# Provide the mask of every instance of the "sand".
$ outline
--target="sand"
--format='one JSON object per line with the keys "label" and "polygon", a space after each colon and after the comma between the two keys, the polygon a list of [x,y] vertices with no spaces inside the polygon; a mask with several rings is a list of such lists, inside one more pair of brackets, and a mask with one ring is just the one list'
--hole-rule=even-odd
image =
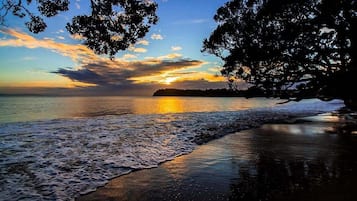
{"label": "sand", "polygon": [[272,124],[263,125],[261,128],[237,132],[209,142],[199,147],[191,153],[162,164],[156,168],[141,170],[114,179],[105,186],[92,193],[79,197],[78,200],[108,200],[135,201],[180,200],[184,201],[193,200],[322,200],[357,200],[357,141],[356,115],[352,113],[345,114],[339,113],[321,115],[297,120],[292,123]]}

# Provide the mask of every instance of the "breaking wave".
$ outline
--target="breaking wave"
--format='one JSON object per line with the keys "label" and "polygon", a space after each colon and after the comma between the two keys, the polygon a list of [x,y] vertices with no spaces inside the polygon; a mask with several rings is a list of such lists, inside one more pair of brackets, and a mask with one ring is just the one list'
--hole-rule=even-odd
{"label": "breaking wave", "polygon": [[139,169],[156,167],[160,163],[190,152],[200,144],[236,131],[260,126],[264,123],[280,121],[288,118],[313,115],[333,111],[343,106],[342,101],[337,100],[326,102],[315,100],[309,100],[296,103],[291,103],[275,107],[254,109],[232,112],[214,112],[140,115],[128,114],[117,116],[103,116],[87,118],[67,119],[60,119],[44,121],[13,123],[0,124],[0,184],[1,190],[0,197],[5,200],[73,200],[76,196],[90,192],[103,185],[113,178],[130,172]]}

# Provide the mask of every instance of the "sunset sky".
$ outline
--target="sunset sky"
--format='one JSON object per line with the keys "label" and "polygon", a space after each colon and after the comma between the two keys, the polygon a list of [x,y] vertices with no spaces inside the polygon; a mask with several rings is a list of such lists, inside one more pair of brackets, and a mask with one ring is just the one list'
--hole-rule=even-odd
{"label": "sunset sky", "polygon": [[201,53],[202,41],[209,36],[216,26],[213,17],[217,9],[224,4],[226,0],[192,0],[188,1],[176,0],[155,0],[159,5],[157,13],[159,17],[159,21],[142,40],[125,51],[118,53],[112,62],[106,55],[98,56],[85,46],[81,45],[81,41],[67,32],[64,25],[70,21],[73,16],[90,12],[88,0],[72,0],[70,10],[45,20],[48,26],[45,32],[38,34],[33,34],[26,30],[23,20],[8,14],[5,22],[7,26],[2,26],[0,33],[0,93],[20,93],[64,95],[150,95],[158,88],[188,88],[193,89],[222,88],[227,86],[225,78],[221,76],[219,70],[222,63],[219,59],[206,53]]}

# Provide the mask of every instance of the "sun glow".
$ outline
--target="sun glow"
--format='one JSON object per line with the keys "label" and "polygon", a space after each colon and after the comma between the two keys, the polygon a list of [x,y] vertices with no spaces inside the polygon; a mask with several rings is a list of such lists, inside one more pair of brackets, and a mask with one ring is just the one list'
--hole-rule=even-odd
{"label": "sun glow", "polygon": [[177,80],[177,77],[169,77],[165,78],[165,80],[163,82],[164,84],[169,85],[173,82]]}

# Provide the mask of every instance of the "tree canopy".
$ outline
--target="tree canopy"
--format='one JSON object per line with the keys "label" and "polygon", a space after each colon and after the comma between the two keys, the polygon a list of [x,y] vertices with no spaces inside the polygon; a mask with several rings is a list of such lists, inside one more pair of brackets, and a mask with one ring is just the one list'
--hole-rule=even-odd
{"label": "tree canopy", "polygon": [[[130,45],[135,43],[138,39],[143,38],[151,26],[157,23],[158,18],[156,14],[157,4],[149,0],[90,0],[91,9],[91,13],[87,15],[81,15],[73,17],[72,21],[68,23],[66,27],[69,32],[82,39],[84,44],[98,54],[107,54],[112,58],[118,51],[127,49]],[[9,13],[20,18],[27,18],[28,20],[25,24],[30,32],[36,33],[43,32],[47,26],[44,19],[55,16],[60,13],[68,10],[70,2],[69,0],[3,0],[0,9],[0,23],[4,24],[5,18]],[[31,10],[28,8],[34,5],[38,10]]]}
{"label": "tree canopy", "polygon": [[277,96],[285,96],[288,91],[294,91],[294,94],[289,94],[294,100],[299,100],[307,95],[314,94],[322,99],[335,98],[341,98],[345,100],[356,100],[357,95],[348,88],[357,85],[356,47],[357,1],[353,0],[231,0],[218,9],[214,18],[218,25],[208,38],[204,40],[202,50],[220,57],[225,62],[221,73],[226,76],[242,79],[253,85],[262,89],[268,94],[273,93]]}

